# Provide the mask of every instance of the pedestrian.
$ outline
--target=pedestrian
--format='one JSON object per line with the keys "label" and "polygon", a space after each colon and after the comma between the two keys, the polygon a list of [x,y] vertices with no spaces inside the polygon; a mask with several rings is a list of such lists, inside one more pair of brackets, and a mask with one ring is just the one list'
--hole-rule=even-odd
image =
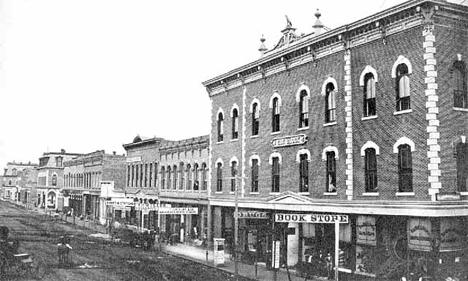
{"label": "pedestrian", "polygon": [[65,236],[61,236],[57,245],[58,248],[57,253],[58,251],[58,256],[59,266],[66,266],[70,265],[69,254],[70,250],[72,250],[72,248],[69,244],[69,239],[64,237]]}
{"label": "pedestrian", "polygon": [[333,266],[332,257],[330,253],[328,253],[325,259],[327,272],[327,277],[329,280],[333,278]]}

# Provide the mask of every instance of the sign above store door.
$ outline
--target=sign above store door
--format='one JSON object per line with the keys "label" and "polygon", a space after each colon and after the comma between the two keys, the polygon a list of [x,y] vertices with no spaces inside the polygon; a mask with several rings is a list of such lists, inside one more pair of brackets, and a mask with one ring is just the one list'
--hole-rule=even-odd
{"label": "sign above store door", "polygon": [[159,209],[159,213],[162,214],[198,214],[198,208],[196,207],[186,207],[172,208],[162,207]]}
{"label": "sign above store door", "polygon": [[238,218],[243,219],[268,219],[268,216],[266,212],[249,211],[246,211],[242,212],[238,212]]}
{"label": "sign above store door", "polygon": [[275,148],[282,147],[297,145],[305,144],[307,141],[307,136],[304,134],[298,134],[300,135],[289,136],[278,138],[273,139],[271,142],[271,146]]}
{"label": "sign above store door", "polygon": [[275,214],[275,222],[289,223],[293,222],[298,223],[334,223],[338,222],[339,223],[349,223],[348,215],[321,214],[320,214]]}

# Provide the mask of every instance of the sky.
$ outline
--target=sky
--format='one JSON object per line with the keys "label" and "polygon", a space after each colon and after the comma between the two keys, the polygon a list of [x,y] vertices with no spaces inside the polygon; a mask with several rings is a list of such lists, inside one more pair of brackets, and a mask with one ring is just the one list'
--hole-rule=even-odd
{"label": "sky", "polygon": [[64,149],[68,152],[87,153],[103,149],[107,152],[125,153],[122,144],[131,142],[136,135],[177,140],[210,134],[210,101],[202,82],[259,58],[260,37],[264,34],[266,47],[271,49],[281,37],[281,31],[286,25],[286,14],[298,34],[311,32],[316,10],[320,8],[322,24],[330,28],[338,28],[405,1],[402,0],[295,0],[291,1],[253,0],[222,1],[216,0],[180,0],[172,1],[137,0],[0,0],[0,156],[0,168],[8,162],[36,162],[45,151],[55,152]]}

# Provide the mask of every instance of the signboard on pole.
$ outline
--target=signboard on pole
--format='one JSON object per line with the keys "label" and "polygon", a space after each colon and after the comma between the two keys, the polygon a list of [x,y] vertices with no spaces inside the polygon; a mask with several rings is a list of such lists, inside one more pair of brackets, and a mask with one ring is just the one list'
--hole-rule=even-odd
{"label": "signboard on pole", "polygon": [[275,214],[275,222],[292,223],[290,222],[297,223],[336,223],[334,222],[343,223],[348,223],[349,219],[347,215],[324,214]]}
{"label": "signboard on pole", "polygon": [[268,215],[267,212],[248,211],[247,211],[243,212],[237,212],[238,216],[236,216],[240,219],[268,219]]}
{"label": "signboard on pole", "polygon": [[280,241],[274,241],[272,245],[273,249],[272,250],[272,268],[278,269],[280,266]]}

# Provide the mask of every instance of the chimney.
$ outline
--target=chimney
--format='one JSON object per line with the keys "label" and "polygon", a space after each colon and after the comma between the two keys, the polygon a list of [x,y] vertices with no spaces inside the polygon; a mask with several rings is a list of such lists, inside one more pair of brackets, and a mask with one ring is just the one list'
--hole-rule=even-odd
{"label": "chimney", "polygon": [[324,26],[320,20],[321,12],[320,14],[319,10],[318,8],[316,14],[315,12],[315,17],[317,18],[313,26],[312,26],[314,30],[314,36],[318,36],[318,35],[322,34]]}
{"label": "chimney", "polygon": [[267,50],[268,50],[264,43],[265,41],[264,35],[263,34],[260,40],[261,41],[261,45],[258,50],[259,50],[260,54],[261,52],[261,56],[262,58]]}
{"label": "chimney", "polygon": [[66,152],[65,149],[61,149],[61,153],[65,153]]}
{"label": "chimney", "polygon": [[116,155],[116,151],[113,151],[113,155]]}

